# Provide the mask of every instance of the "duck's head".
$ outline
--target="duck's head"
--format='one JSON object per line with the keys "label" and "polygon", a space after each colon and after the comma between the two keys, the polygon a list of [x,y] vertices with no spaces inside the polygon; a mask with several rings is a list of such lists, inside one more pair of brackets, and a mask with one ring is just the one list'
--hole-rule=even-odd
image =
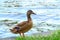
{"label": "duck's head", "polygon": [[27,13],[27,15],[35,14],[36,15],[32,10],[28,10]]}

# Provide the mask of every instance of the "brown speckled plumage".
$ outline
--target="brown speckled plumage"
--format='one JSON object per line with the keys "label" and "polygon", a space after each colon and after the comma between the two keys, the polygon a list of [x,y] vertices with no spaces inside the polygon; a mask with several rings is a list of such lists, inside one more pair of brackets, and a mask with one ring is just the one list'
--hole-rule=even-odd
{"label": "brown speckled plumage", "polygon": [[27,13],[27,21],[23,21],[23,22],[17,24],[16,27],[12,28],[14,29],[9,29],[12,30],[10,31],[16,34],[18,33],[23,36],[24,36],[24,33],[28,31],[33,27],[33,23],[31,17],[30,16],[31,14],[35,14],[32,10],[28,10]]}

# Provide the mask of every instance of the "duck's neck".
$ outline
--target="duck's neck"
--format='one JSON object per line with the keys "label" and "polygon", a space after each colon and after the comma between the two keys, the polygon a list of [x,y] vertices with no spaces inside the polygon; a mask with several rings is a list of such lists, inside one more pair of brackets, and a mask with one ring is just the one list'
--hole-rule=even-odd
{"label": "duck's neck", "polygon": [[31,22],[32,20],[30,16],[31,15],[27,15],[27,19],[29,23],[30,20]]}

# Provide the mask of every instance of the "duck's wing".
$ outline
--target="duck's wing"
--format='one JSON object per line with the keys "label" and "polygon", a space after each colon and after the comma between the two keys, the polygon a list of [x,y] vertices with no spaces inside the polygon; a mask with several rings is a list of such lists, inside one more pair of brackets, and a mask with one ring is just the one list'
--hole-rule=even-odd
{"label": "duck's wing", "polygon": [[25,30],[23,31],[28,30],[32,27],[32,22],[27,22],[26,24],[19,28],[21,32],[22,31]]}
{"label": "duck's wing", "polygon": [[32,22],[31,22],[26,21],[22,22],[16,25],[18,26],[20,31],[24,31],[29,30],[32,26]]}
{"label": "duck's wing", "polygon": [[24,32],[25,32],[25,29],[26,31],[28,27],[29,28],[27,23],[21,27],[17,27],[18,30]]}
{"label": "duck's wing", "polygon": [[28,21],[23,21],[25,22],[18,23],[16,26],[20,27],[24,26],[27,22]]}
{"label": "duck's wing", "polygon": [[21,31],[27,28],[28,24],[28,22],[26,21],[19,23],[13,28],[15,28]]}

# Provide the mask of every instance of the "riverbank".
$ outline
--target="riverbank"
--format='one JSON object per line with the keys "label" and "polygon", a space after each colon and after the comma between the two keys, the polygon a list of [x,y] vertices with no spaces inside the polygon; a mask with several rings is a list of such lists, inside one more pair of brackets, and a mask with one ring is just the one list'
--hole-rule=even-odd
{"label": "riverbank", "polygon": [[60,40],[60,30],[54,32],[53,33],[47,36],[38,35],[34,36],[36,35],[32,36],[27,36],[23,38],[22,37],[18,37],[14,40]]}
{"label": "riverbank", "polygon": [[[14,37],[2,38],[0,40],[60,40],[60,31],[58,30],[59,31],[57,31],[52,32],[51,30],[51,32],[52,34],[49,33],[49,36],[47,33],[43,33],[43,35],[39,33],[38,34],[34,34],[30,36],[25,35],[27,36],[23,38],[19,36],[18,37]],[[44,37],[44,35],[45,35],[45,36]]]}

